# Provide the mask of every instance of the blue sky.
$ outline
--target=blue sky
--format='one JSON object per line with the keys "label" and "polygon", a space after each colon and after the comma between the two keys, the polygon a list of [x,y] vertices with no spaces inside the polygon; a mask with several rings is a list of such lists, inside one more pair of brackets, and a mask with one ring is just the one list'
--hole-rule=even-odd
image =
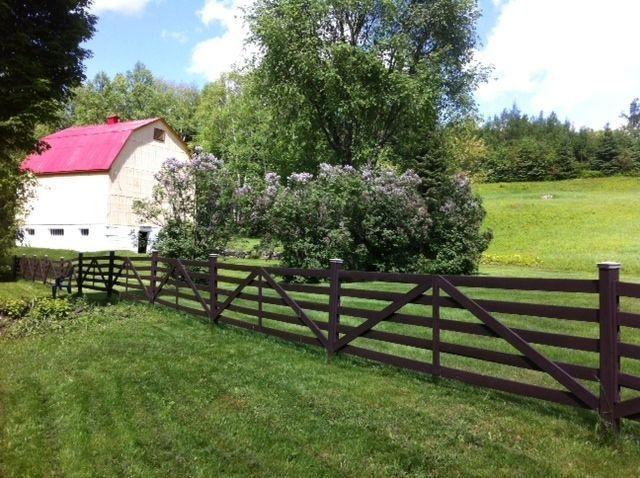
{"label": "blue sky", "polygon": [[[483,15],[478,25],[482,45],[477,53],[478,60],[493,67],[490,81],[479,89],[476,96],[481,114],[490,116],[515,102],[527,113],[555,110],[561,118],[569,118],[578,126],[602,127],[607,121],[615,126],[621,123],[620,114],[635,96],[640,96],[640,56],[636,53],[635,21],[640,15],[640,0],[479,0]],[[87,75],[91,77],[101,70],[111,75],[131,69],[137,61],[142,61],[156,74],[172,81],[201,85],[227,70],[245,54],[243,40],[247,33],[240,14],[252,0],[94,0],[94,11],[99,17],[96,35],[87,45],[95,54],[87,63]]]}

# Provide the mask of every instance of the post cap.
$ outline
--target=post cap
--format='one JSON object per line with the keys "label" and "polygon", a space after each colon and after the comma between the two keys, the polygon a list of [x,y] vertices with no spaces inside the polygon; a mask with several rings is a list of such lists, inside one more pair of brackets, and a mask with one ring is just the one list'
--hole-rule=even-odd
{"label": "post cap", "polygon": [[338,258],[334,258],[330,259],[331,264],[332,263],[336,263],[341,264],[343,263],[343,260]]}
{"label": "post cap", "polygon": [[621,268],[621,264],[617,262],[610,261],[606,261],[604,262],[598,263],[598,268],[602,270],[612,270],[619,269]]}
{"label": "post cap", "polygon": [[211,258],[215,258],[219,257],[219,254],[209,254],[210,259]]}

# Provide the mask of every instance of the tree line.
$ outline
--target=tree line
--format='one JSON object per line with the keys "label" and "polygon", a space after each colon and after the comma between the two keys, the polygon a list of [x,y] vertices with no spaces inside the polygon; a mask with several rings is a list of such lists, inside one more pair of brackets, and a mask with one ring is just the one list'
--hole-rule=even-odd
{"label": "tree line", "polygon": [[640,171],[640,136],[638,126],[639,106],[637,98],[630,104],[625,126],[614,130],[607,123],[601,131],[585,128],[575,129],[569,121],[561,122],[555,114],[531,116],[524,114],[515,106],[487,120],[477,127],[477,136],[482,148],[481,154],[474,158],[468,158],[467,166],[479,180],[494,182],[507,181],[529,181],[558,180],[582,177],[636,174]]}
{"label": "tree line", "polygon": [[[248,175],[276,171],[284,177],[295,171],[312,171],[321,163],[352,165],[370,164],[372,160],[421,167],[419,155],[440,155],[451,168],[469,173],[476,181],[491,182],[559,180],[585,177],[638,174],[640,170],[640,102],[636,99],[630,104],[623,128],[612,129],[606,124],[600,131],[584,127],[576,129],[569,120],[561,121],[555,113],[527,115],[515,105],[490,118],[480,119],[470,115],[462,115],[442,126],[435,119],[422,139],[425,144],[410,138],[399,137],[392,142],[384,139],[390,132],[381,124],[379,130],[367,133],[367,145],[353,146],[354,135],[338,126],[329,124],[315,128],[310,128],[311,118],[287,111],[288,120],[283,121],[282,114],[264,102],[260,81],[255,72],[231,72],[200,89],[194,86],[173,83],[157,77],[141,63],[137,63],[132,70],[110,77],[103,72],[75,89],[73,97],[59,109],[55,120],[41,126],[42,133],[68,126],[101,123],[110,114],[118,114],[123,120],[162,116],[193,146],[200,146],[222,159],[239,174]],[[331,142],[330,130],[341,131],[340,137]]]}

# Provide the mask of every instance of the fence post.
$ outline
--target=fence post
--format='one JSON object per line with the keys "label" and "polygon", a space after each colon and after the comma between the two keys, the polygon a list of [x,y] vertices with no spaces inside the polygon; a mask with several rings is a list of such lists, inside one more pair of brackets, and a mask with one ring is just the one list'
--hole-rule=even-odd
{"label": "fence post", "polygon": [[28,280],[28,273],[27,273],[30,269],[28,262],[27,254],[23,254],[21,259],[20,268],[20,274],[22,279],[24,280]]}
{"label": "fence post", "polygon": [[620,328],[618,314],[619,303],[617,292],[617,286],[619,279],[620,264],[611,262],[599,263],[599,344],[600,354],[599,373],[600,383],[599,412],[602,419],[614,430],[619,430],[620,420],[616,415],[615,407],[620,400],[619,371],[620,367],[620,360],[618,349]]}
{"label": "fence post", "polygon": [[33,271],[32,276],[32,281],[35,282],[36,280],[38,264],[37,257],[36,255],[33,255],[33,259],[32,264],[33,264],[32,271]]}
{"label": "fence post", "polygon": [[43,284],[46,284],[48,277],[49,270],[48,266],[49,264],[49,260],[48,255],[44,255],[44,260],[40,262],[40,271],[43,277]]}
{"label": "fence post", "polygon": [[13,281],[17,281],[18,276],[19,260],[17,255],[13,255],[12,275],[12,279]]}
{"label": "fence post", "polygon": [[432,319],[433,323],[432,328],[432,361],[434,369],[434,373],[436,377],[439,377],[441,373],[440,350],[440,287],[439,276],[434,276],[432,288]]}
{"label": "fence post", "polygon": [[77,292],[81,296],[83,292],[83,253],[79,251],[78,256],[78,268],[76,276]]}
{"label": "fence post", "polygon": [[158,261],[158,251],[154,249],[151,254],[151,260],[150,283],[149,290],[150,292],[149,301],[151,304],[155,304],[156,288],[157,275]]}
{"label": "fence post", "polygon": [[107,293],[109,297],[112,295],[114,284],[114,273],[115,255],[115,251],[110,251],[109,254],[108,276]]}
{"label": "fence post", "polygon": [[342,259],[330,259],[330,270],[329,277],[330,285],[328,331],[327,360],[330,360],[335,353],[335,345],[339,338],[339,318],[340,296],[340,272],[342,267],[343,261]]}
{"label": "fence post", "polygon": [[217,317],[216,319],[215,313],[217,309],[217,299],[218,295],[217,293],[218,283],[217,279],[218,273],[218,265],[217,267],[218,254],[209,254],[209,289],[210,297],[209,302],[210,316],[210,320],[212,323],[217,322]]}

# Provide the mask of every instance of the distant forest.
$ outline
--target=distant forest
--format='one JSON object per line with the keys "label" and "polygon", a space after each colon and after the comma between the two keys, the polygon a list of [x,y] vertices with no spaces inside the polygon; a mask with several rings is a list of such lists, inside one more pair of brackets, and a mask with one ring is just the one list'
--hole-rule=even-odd
{"label": "distant forest", "polygon": [[473,175],[488,182],[557,180],[581,177],[636,174],[640,168],[640,105],[637,99],[631,103],[624,127],[615,130],[606,125],[603,130],[596,131],[586,128],[575,129],[569,121],[561,122],[555,114],[532,116],[525,115],[515,106],[477,126],[478,139],[481,144],[481,152],[474,158],[469,158],[465,165]]}

